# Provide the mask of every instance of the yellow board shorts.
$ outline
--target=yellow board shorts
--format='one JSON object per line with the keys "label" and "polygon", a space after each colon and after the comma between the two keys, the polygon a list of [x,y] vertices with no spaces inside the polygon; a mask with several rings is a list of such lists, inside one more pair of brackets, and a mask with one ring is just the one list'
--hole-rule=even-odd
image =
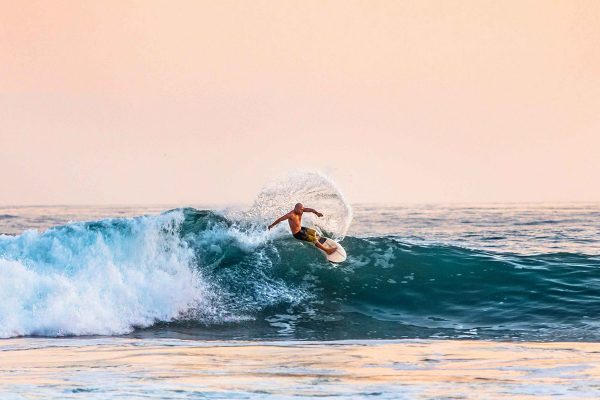
{"label": "yellow board shorts", "polygon": [[309,242],[314,243],[318,240],[318,236],[316,230],[310,228],[302,227],[301,226],[301,230],[294,234],[293,235],[296,239]]}

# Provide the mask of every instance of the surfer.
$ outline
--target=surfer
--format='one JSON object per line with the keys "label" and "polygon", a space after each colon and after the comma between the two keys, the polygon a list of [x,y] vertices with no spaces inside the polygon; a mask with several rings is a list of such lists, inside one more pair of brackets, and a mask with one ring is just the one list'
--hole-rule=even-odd
{"label": "surfer", "polygon": [[304,207],[301,203],[297,203],[292,211],[291,211],[279,218],[270,225],[268,227],[269,230],[284,220],[288,220],[288,221],[292,234],[296,239],[313,243],[317,247],[325,252],[329,255],[335,252],[337,248],[325,248],[318,240],[319,238],[316,230],[302,226],[302,216],[304,212],[311,212],[320,217],[324,215],[312,208]]}

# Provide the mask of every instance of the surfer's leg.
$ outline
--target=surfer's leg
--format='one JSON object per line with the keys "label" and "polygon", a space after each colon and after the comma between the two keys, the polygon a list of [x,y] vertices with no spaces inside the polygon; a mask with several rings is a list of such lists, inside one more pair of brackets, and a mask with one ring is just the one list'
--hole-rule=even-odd
{"label": "surfer's leg", "polygon": [[315,230],[310,228],[302,227],[301,227],[300,231],[292,235],[296,238],[296,239],[309,242],[314,243],[318,240],[318,236]]}
{"label": "surfer's leg", "polygon": [[296,239],[316,244],[314,245],[328,254],[331,254],[336,251],[336,248],[326,248],[318,241],[319,237],[315,229],[310,228],[302,227],[300,231],[293,235]]}
{"label": "surfer's leg", "polygon": [[314,242],[314,240],[311,240],[307,232],[307,228],[303,227],[297,233],[293,234],[294,238],[295,238],[302,241]]}
{"label": "surfer's leg", "polygon": [[327,248],[322,245],[319,241],[316,241],[315,244],[315,246],[327,253],[329,255],[336,251],[338,249],[334,248]]}
{"label": "surfer's leg", "polygon": [[304,228],[307,235],[308,241],[309,241],[315,244],[315,246],[322,250],[327,254],[331,254],[336,251],[336,248],[327,248],[322,245],[319,241],[319,236],[315,230],[311,228]]}

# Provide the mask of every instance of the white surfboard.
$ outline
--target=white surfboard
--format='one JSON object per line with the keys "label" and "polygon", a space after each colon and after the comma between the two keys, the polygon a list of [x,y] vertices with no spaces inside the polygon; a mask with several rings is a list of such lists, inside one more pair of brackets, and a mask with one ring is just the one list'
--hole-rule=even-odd
{"label": "white surfboard", "polygon": [[340,263],[346,260],[347,257],[345,249],[338,243],[331,239],[325,237],[321,237],[317,240],[326,248],[336,248],[336,251],[330,254],[328,254],[319,248],[319,250],[324,254],[328,261],[335,263]]}

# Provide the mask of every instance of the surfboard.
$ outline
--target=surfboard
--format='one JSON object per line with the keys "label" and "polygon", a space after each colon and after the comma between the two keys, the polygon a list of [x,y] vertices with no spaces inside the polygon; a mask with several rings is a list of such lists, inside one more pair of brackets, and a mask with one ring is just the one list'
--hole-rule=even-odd
{"label": "surfboard", "polygon": [[319,248],[319,250],[324,254],[328,261],[335,263],[340,263],[346,260],[347,256],[345,250],[340,244],[329,238],[324,237],[320,237],[318,240],[324,247],[329,248],[338,248],[334,253],[328,254]]}

